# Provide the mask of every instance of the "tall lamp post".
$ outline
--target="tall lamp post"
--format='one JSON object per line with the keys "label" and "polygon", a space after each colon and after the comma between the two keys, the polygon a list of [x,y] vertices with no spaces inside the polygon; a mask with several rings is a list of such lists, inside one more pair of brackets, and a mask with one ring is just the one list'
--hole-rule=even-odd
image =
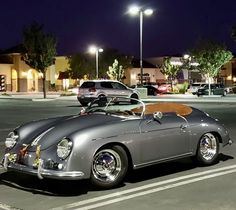
{"label": "tall lamp post", "polygon": [[94,54],[95,52],[96,62],[96,79],[98,79],[98,60],[99,52],[103,52],[103,49],[101,48],[99,48],[95,46],[91,46],[89,49],[89,52]]}
{"label": "tall lamp post", "polygon": [[152,9],[144,9],[140,7],[136,6],[131,6],[129,9],[129,13],[132,15],[138,15],[139,13],[140,23],[140,74],[141,86],[143,86],[143,45],[142,47],[143,43],[143,17],[144,15],[148,16],[152,15],[153,11]]}

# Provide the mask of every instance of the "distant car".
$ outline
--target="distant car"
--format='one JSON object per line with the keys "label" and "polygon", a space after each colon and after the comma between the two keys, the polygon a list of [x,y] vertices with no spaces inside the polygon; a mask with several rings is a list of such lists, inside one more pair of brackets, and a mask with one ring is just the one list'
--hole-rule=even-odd
{"label": "distant car", "polygon": [[[210,84],[211,95],[218,95],[225,96],[227,94],[227,90],[223,87],[225,86],[221,84]],[[196,96],[209,95],[209,84],[204,84],[206,85],[201,86],[198,90],[196,94],[198,95]]]}
{"label": "distant car", "polygon": [[79,114],[67,116],[63,116],[33,121],[20,126],[10,132],[5,141],[5,153],[2,162],[3,167],[7,170],[16,173],[24,173],[37,176],[41,179],[46,178],[65,180],[74,180],[89,179],[94,186],[101,188],[112,188],[122,183],[129,169],[138,169],[143,167],[187,157],[191,157],[203,165],[207,166],[217,162],[221,147],[232,143],[227,130],[219,121],[211,117],[206,113],[192,107],[176,103],[167,103],[145,104],[141,101],[134,105],[127,104],[116,105],[116,98],[110,99],[104,108],[98,105],[101,98],[90,103],[90,105]]}
{"label": "distant car", "polygon": [[234,85],[235,86],[230,86],[225,88],[225,90],[227,91],[227,95],[229,92],[229,94],[234,93],[236,93],[236,86]]}
{"label": "distant car", "polygon": [[149,95],[156,96],[158,93],[158,89],[155,87],[151,85],[145,85],[142,87],[147,88],[147,94]]}
{"label": "distant car", "polygon": [[[78,90],[77,100],[80,102],[82,106],[87,106],[89,102],[93,101],[95,99],[100,98],[104,98],[112,96],[113,97],[128,97],[131,99],[139,99],[139,94],[137,90],[127,87],[127,86],[120,82],[112,80],[88,80],[83,82],[83,83]],[[133,100],[130,100],[131,103],[135,103],[137,101]]]}
{"label": "distant car", "polygon": [[156,96],[158,93],[158,89],[152,85],[143,84],[143,86],[140,85],[142,84],[136,84],[138,85],[133,85],[129,87],[133,89],[140,88],[142,87],[147,89],[147,95]]}
{"label": "distant car", "polygon": [[157,89],[158,88],[158,84],[154,82],[144,82],[143,85],[146,86],[152,86],[156,88]]}
{"label": "distant car", "polygon": [[207,83],[192,83],[189,88],[189,92],[193,94],[194,95],[196,95],[199,88],[205,85]]}
{"label": "distant car", "polygon": [[158,93],[162,94],[165,93],[170,93],[171,91],[171,84],[162,84],[159,86],[158,86],[157,90],[158,88]]}

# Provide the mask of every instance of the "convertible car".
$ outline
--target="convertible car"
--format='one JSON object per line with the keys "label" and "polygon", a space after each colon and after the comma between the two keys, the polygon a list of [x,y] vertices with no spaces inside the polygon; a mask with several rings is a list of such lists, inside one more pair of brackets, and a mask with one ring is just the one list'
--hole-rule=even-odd
{"label": "convertible car", "polygon": [[216,163],[219,152],[219,143],[223,146],[232,143],[227,130],[218,120],[211,117],[207,114],[195,108],[176,103],[158,103],[145,105],[142,101],[137,100],[137,104],[126,103],[128,99],[123,101],[120,99],[113,98],[104,100],[104,104],[97,101],[92,102],[87,108],[82,110],[78,115],[66,116],[33,121],[20,126],[10,132],[5,141],[6,151],[1,162],[5,169],[11,171],[25,173],[38,176],[40,179],[47,178],[69,180],[90,179],[91,183],[97,187],[105,189],[114,187],[123,182],[125,176],[129,168],[136,169],[154,164],[191,156],[195,160],[204,165],[210,165]]}

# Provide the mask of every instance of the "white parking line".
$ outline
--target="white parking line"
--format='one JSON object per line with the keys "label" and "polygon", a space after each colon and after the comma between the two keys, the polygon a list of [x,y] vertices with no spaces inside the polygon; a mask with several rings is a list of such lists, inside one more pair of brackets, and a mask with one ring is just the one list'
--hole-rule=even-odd
{"label": "white parking line", "polygon": [[13,128],[2,128],[1,130],[0,128],[0,132],[5,131],[10,131],[15,129]]}
{"label": "white parking line", "polygon": [[19,209],[5,204],[2,204],[0,201],[0,209],[5,210],[21,210]]}
{"label": "white parking line", "polygon": [[148,190],[138,193],[133,194],[126,196],[121,197],[119,198],[113,199],[95,204],[86,206],[80,208],[76,208],[76,210],[87,210],[96,208],[122,201],[131,199],[137,197],[142,196],[153,193],[181,186],[192,183],[220,176],[232,173],[236,173],[236,169],[235,169],[223,172],[221,172],[201,177],[188,180],[172,184],[156,188]]}
{"label": "white parking line", "polygon": [[[220,168],[197,173],[188,175],[159,182],[154,183],[139,187],[126,190],[119,192],[114,193],[85,200],[63,206],[61,206],[57,208],[53,208],[52,210],[56,210],[75,209],[81,210],[92,209],[103,206],[122,201],[134,198],[140,196],[153,193],[180,186],[195,182],[201,181],[206,179],[213,178],[219,176],[236,172],[236,165],[230,165],[232,166],[228,166]],[[106,199],[112,199],[107,201],[101,202],[101,201]],[[161,186],[157,188],[154,187]],[[189,179],[190,180],[185,180],[185,179]],[[77,208],[77,207],[81,207],[82,208]],[[166,186],[162,186],[160,185],[164,185]],[[129,195],[125,195],[127,194],[131,194]],[[184,180],[186,181],[181,181]],[[150,189],[153,188],[155,189]],[[140,191],[142,192],[137,192]],[[118,198],[113,198],[116,197]]]}

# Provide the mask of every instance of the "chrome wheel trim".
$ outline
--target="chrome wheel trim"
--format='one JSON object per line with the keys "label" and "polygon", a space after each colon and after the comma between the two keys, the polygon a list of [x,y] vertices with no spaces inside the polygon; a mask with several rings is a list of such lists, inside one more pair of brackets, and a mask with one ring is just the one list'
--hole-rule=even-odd
{"label": "chrome wheel trim", "polygon": [[217,152],[218,147],[217,143],[217,139],[216,138],[213,134],[209,133],[208,133],[204,135],[203,136],[200,140],[200,152],[203,158],[208,161],[213,159]]}
{"label": "chrome wheel trim", "polygon": [[115,181],[119,175],[122,168],[122,165],[120,156],[116,151],[109,149],[106,149],[99,151],[95,156],[93,161],[92,172],[95,178],[103,182],[107,182],[107,183]]}

